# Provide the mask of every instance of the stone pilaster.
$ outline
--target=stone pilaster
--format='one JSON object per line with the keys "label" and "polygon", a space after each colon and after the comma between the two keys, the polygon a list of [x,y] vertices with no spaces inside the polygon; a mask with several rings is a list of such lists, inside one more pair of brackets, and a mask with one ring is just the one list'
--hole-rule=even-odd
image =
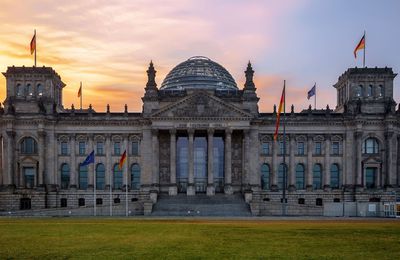
{"label": "stone pilaster", "polygon": [[313,145],[313,137],[312,135],[308,135],[307,138],[307,158],[306,177],[306,188],[308,191],[312,190],[313,186],[313,167],[312,163]]}
{"label": "stone pilaster", "polygon": [[207,134],[208,132],[208,136],[207,141],[208,141],[207,148],[208,153],[207,158],[207,195],[214,195],[215,193],[213,167],[213,161],[214,157],[213,152],[213,145],[214,129],[208,129]]}
{"label": "stone pilaster", "polygon": [[15,141],[15,132],[10,130],[6,131],[7,137],[7,164],[6,179],[4,184],[10,187],[14,187],[15,184],[13,179],[14,179],[15,170],[14,167],[14,161]]}
{"label": "stone pilaster", "polygon": [[330,187],[330,153],[331,139],[330,141],[331,136],[330,135],[326,135],[325,138],[325,142],[324,161],[324,173],[323,177],[324,181],[324,190],[329,191]]}
{"label": "stone pilaster", "polygon": [[170,196],[174,196],[177,195],[176,173],[176,130],[174,129],[170,129],[170,176],[170,181],[169,194]]}
{"label": "stone pilaster", "polygon": [[[92,163],[87,166],[88,172],[87,177],[88,175],[88,189],[93,189],[94,187],[94,172],[93,170],[96,164]],[[87,140],[88,142],[87,147],[88,149],[86,150],[85,148],[86,155],[89,155],[94,149],[93,140],[94,136],[93,134],[89,134]]]}
{"label": "stone pilaster", "polygon": [[273,140],[272,147],[272,160],[271,185],[271,191],[278,191],[277,179],[278,165],[277,156],[279,148],[278,146],[278,142],[277,140]]}
{"label": "stone pilaster", "polygon": [[244,176],[242,185],[246,186],[245,187],[249,188],[250,182],[250,175],[249,160],[251,155],[250,154],[250,130],[244,130],[244,171],[243,169]]}
{"label": "stone pilaster", "polygon": [[259,147],[260,145],[258,128],[256,125],[252,125],[250,131],[250,141],[248,157],[249,170],[248,175],[250,185],[252,190],[254,191],[260,189],[261,183],[260,172],[259,153],[260,149]]}
{"label": "stone pilaster", "polygon": [[111,153],[112,152],[111,141],[111,136],[110,134],[106,134],[105,137],[105,148],[104,146],[106,158],[105,169],[105,186],[106,190],[108,190],[113,186],[112,173],[113,169]]}
{"label": "stone pilaster", "polygon": [[392,131],[385,133],[387,156],[387,169],[385,178],[385,182],[384,184],[386,188],[390,188],[395,186],[396,184],[396,176],[395,178],[396,170],[397,146],[397,137]]}
{"label": "stone pilaster", "polygon": [[362,158],[362,132],[356,132],[354,133],[356,144],[356,151],[355,170],[356,176],[355,181],[355,185],[359,187],[363,187],[364,185],[362,175],[362,162],[361,164]]}
{"label": "stone pilaster", "polygon": [[296,178],[295,163],[295,159],[294,161],[295,156],[296,144],[295,139],[295,135],[293,134],[290,135],[289,155],[289,182],[288,180],[289,185],[288,190],[290,191],[294,191],[296,188]]}
{"label": "stone pilaster", "polygon": [[192,129],[188,129],[189,142],[188,147],[189,162],[188,165],[189,169],[188,170],[188,178],[187,195],[195,195],[194,178],[194,130]]}
{"label": "stone pilaster", "polygon": [[126,158],[125,162],[123,166],[123,190],[127,189],[129,190],[129,153],[129,147],[128,138],[129,138],[128,134],[124,134],[123,137],[123,144],[124,149],[122,153],[126,151]]}
{"label": "stone pilaster", "polygon": [[45,145],[46,133],[44,130],[40,130],[38,133],[39,139],[39,144],[38,142],[39,148],[38,152],[39,154],[39,158],[38,177],[38,186],[42,188],[44,187],[44,183],[45,171],[46,168],[45,163],[45,152],[46,154]]}
{"label": "stone pilaster", "polygon": [[[72,134],[68,137],[70,137],[70,180],[70,189],[76,189],[78,181],[77,181],[79,177],[77,173],[78,171],[79,163],[79,161],[77,165],[76,156],[76,135],[74,134]],[[60,168],[60,166],[57,167]]]}
{"label": "stone pilaster", "polygon": [[152,151],[153,149],[152,158],[152,184],[153,188],[158,189],[159,185],[159,142],[158,135],[159,131],[157,129],[153,129],[152,132]]}
{"label": "stone pilaster", "polygon": [[224,151],[225,155],[225,160],[224,164],[225,168],[225,174],[224,193],[227,194],[233,194],[233,190],[231,185],[232,183],[232,135],[232,130],[228,128],[225,131],[225,147]]}

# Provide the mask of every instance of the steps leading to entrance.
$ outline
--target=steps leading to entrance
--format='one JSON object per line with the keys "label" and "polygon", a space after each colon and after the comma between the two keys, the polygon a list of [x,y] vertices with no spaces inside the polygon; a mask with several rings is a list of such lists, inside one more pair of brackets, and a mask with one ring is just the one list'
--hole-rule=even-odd
{"label": "steps leading to entrance", "polygon": [[194,196],[188,196],[185,194],[179,194],[175,196],[171,196],[163,194],[159,196],[157,203],[153,207],[152,216],[228,216],[251,216],[249,205],[245,203],[243,196],[240,194],[231,195],[217,194],[213,196],[208,196],[204,194],[197,194]]}

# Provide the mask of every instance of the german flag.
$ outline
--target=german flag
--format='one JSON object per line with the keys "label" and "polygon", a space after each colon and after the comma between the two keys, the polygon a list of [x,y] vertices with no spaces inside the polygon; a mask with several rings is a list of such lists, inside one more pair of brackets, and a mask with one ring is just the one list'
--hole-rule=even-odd
{"label": "german flag", "polygon": [[126,160],[126,150],[125,150],[121,157],[119,163],[119,167],[118,165],[120,171],[121,169],[122,171],[122,167]]}
{"label": "german flag", "polygon": [[82,93],[82,82],[80,82],[80,87],[78,91],[78,95],[76,96],[81,97]]}
{"label": "german flag", "polygon": [[364,34],[360,41],[354,50],[354,57],[357,58],[357,51],[363,49],[365,49],[365,32]]}
{"label": "german flag", "polygon": [[35,29],[34,35],[30,43],[30,48],[31,56],[36,50],[36,31]]}
{"label": "german flag", "polygon": [[285,80],[284,82],[284,86],[282,92],[282,93],[278,110],[276,124],[274,136],[274,140],[276,141],[278,136],[278,132],[280,123],[280,113],[281,115],[283,108],[284,110],[285,102]]}

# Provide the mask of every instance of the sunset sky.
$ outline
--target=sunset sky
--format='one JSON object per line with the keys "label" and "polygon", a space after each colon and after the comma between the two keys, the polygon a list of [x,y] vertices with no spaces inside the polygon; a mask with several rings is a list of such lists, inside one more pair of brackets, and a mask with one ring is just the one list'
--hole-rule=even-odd
{"label": "sunset sky", "polygon": [[[86,1],[78,0],[59,1],[49,0],[0,0],[0,68],[3,73],[9,66],[33,66],[33,58],[29,51],[29,44],[35,28],[37,32],[37,44],[38,66],[51,66],[59,73],[66,85],[64,92],[64,107],[69,108],[73,102],[77,108],[79,102],[77,95],[79,81],[83,82],[84,108],[91,103],[96,111],[104,111],[108,102],[112,111],[121,111],[126,102],[130,112],[141,112],[148,63],[153,60],[157,73],[156,81],[159,87],[166,75],[174,66],[192,56],[201,55],[206,56],[224,66],[232,75],[241,89],[245,80],[244,71],[249,60],[253,63],[257,92],[260,97],[260,112],[271,112],[274,103],[278,103],[284,78],[287,82],[287,106],[293,103],[297,112],[314,102],[306,99],[307,91],[317,82],[317,105],[320,109],[328,104],[332,107],[336,107],[336,93],[332,86],[340,75],[349,67],[362,66],[362,50],[359,59],[354,59],[353,50],[366,29],[366,66],[371,67],[392,67],[396,73],[400,71],[400,1],[340,0],[281,0],[277,1],[257,0],[172,0],[156,1],[134,0],[117,1],[111,0]],[[5,78],[0,79],[0,100],[5,99]],[[396,86],[400,80],[395,79],[395,101],[400,102],[400,93]]]}

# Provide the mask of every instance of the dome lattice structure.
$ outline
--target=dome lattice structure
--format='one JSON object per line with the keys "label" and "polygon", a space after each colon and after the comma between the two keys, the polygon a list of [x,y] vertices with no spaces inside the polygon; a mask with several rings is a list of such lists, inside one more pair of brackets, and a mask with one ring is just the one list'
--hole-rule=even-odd
{"label": "dome lattice structure", "polygon": [[237,90],[237,84],[231,75],[224,67],[208,58],[201,56],[195,56],[179,64],[170,71],[162,83],[160,90],[170,90],[193,89],[226,89]]}

